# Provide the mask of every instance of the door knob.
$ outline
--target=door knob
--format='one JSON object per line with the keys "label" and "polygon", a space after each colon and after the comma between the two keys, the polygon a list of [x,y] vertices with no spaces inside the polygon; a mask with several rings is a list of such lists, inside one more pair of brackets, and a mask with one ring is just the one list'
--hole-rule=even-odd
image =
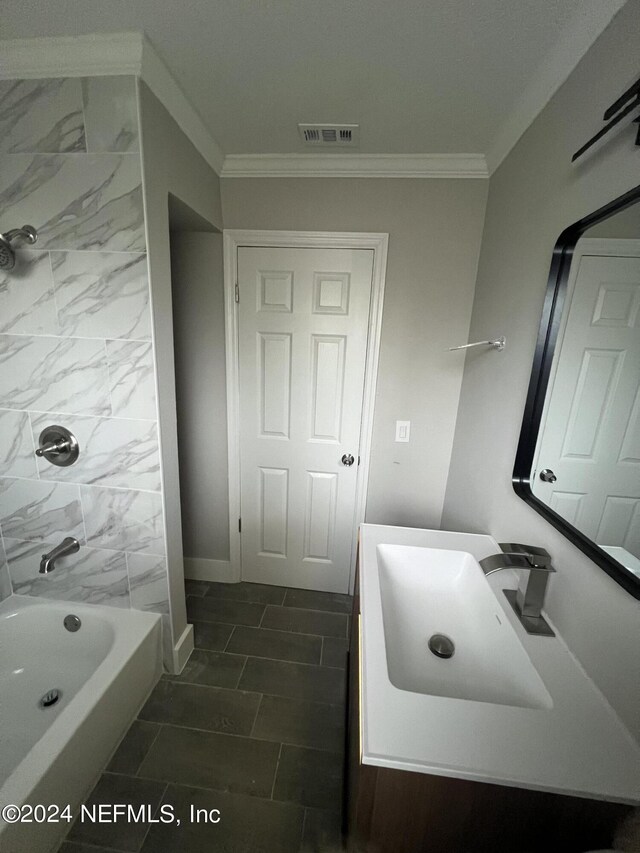
{"label": "door knob", "polygon": [[557,477],[554,472],[550,469],[545,469],[540,472],[540,479],[544,482],[550,483],[554,483],[557,481]]}
{"label": "door knob", "polygon": [[349,467],[354,464],[355,459],[353,455],[349,454],[344,454],[341,459],[342,464],[348,467]]}

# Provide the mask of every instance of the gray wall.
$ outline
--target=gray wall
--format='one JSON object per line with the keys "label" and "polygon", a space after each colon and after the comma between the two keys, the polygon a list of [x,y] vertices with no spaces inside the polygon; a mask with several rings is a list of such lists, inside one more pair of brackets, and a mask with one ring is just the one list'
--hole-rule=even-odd
{"label": "gray wall", "polygon": [[[17,269],[0,276],[0,542],[0,596],[15,593],[168,613],[168,601],[148,274],[143,210],[135,77],[2,81],[0,85],[0,231],[31,222],[40,232],[34,249],[20,249]],[[45,424],[64,424],[79,437],[81,458],[71,467],[60,468],[34,456],[34,444]],[[69,535],[79,538],[81,551],[58,561],[54,572],[45,576],[38,574],[40,555]]]}
{"label": "gray wall", "polygon": [[[339,179],[222,179],[224,228],[284,230],[389,232],[390,238],[368,499],[366,517],[371,522],[437,527],[440,522],[463,366],[462,354],[445,352],[448,346],[466,343],[482,229],[487,189],[487,180]],[[411,441],[407,444],[395,443],[395,419],[411,420]]]}
{"label": "gray wall", "polygon": [[139,83],[139,96],[143,173],[143,183],[157,379],[160,449],[162,472],[163,505],[166,533],[172,630],[175,641],[179,640],[186,628],[178,456],[174,362],[169,210],[169,194],[176,198],[194,214],[212,226],[221,228],[221,213],[218,177],[196,150],[163,106],[144,83]]}
{"label": "gray wall", "polygon": [[632,731],[640,735],[640,605],[514,494],[510,481],[553,245],[563,228],[639,183],[639,151],[634,145],[635,127],[627,127],[576,165],[570,163],[571,154],[600,127],[602,112],[638,75],[637,37],[640,31],[640,3],[627,4],[492,177],[470,335],[479,339],[502,334],[507,338],[506,352],[472,352],[467,356],[443,519],[446,529],[489,532],[499,540],[543,545],[551,552],[558,573],[551,580],[548,611],[585,668]]}
{"label": "gray wall", "polygon": [[188,231],[171,231],[171,254],[173,293],[173,313],[178,424],[183,546],[185,557],[229,561],[229,537],[224,302],[223,283],[222,235]]}
{"label": "gray wall", "polygon": [[640,239],[640,209],[638,205],[635,205],[600,223],[588,231],[584,236],[591,238],[624,239]]}

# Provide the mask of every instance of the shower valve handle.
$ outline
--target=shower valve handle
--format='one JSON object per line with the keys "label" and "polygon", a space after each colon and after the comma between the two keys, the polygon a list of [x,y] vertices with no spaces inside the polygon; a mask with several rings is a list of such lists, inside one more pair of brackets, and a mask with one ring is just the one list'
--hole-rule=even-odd
{"label": "shower valve handle", "polygon": [[48,454],[57,455],[66,452],[70,449],[70,444],[68,440],[64,439],[59,439],[59,440],[46,443],[36,449],[36,456],[41,457],[45,456]]}
{"label": "shower valve handle", "polygon": [[38,447],[35,451],[36,456],[44,459],[54,465],[64,467],[71,465],[77,460],[79,453],[79,444],[75,436],[67,428],[57,425],[53,425],[45,428],[39,435]]}

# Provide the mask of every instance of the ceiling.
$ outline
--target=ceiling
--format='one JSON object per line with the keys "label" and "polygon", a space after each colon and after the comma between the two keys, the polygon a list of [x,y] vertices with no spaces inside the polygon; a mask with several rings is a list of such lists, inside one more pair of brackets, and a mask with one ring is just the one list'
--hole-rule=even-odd
{"label": "ceiling", "polygon": [[[453,153],[488,153],[528,100],[537,112],[559,84],[584,51],[625,0],[445,0],[182,0],[46,0],[2,0],[2,39],[144,30],[225,154],[305,153],[297,133],[297,122],[334,122],[361,124],[360,154]],[[571,52],[574,35],[585,43],[575,57]],[[559,79],[547,80],[552,70]]]}

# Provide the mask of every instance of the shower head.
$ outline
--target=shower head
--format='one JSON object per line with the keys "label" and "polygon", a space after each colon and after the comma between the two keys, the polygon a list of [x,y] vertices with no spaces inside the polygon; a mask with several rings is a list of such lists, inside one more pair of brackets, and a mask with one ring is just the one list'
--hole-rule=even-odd
{"label": "shower head", "polygon": [[22,240],[30,244],[34,244],[37,239],[37,231],[32,225],[25,225],[21,228],[13,229],[5,233],[0,234],[0,271],[5,270],[11,270],[15,265],[15,252],[13,242],[18,240]]}

